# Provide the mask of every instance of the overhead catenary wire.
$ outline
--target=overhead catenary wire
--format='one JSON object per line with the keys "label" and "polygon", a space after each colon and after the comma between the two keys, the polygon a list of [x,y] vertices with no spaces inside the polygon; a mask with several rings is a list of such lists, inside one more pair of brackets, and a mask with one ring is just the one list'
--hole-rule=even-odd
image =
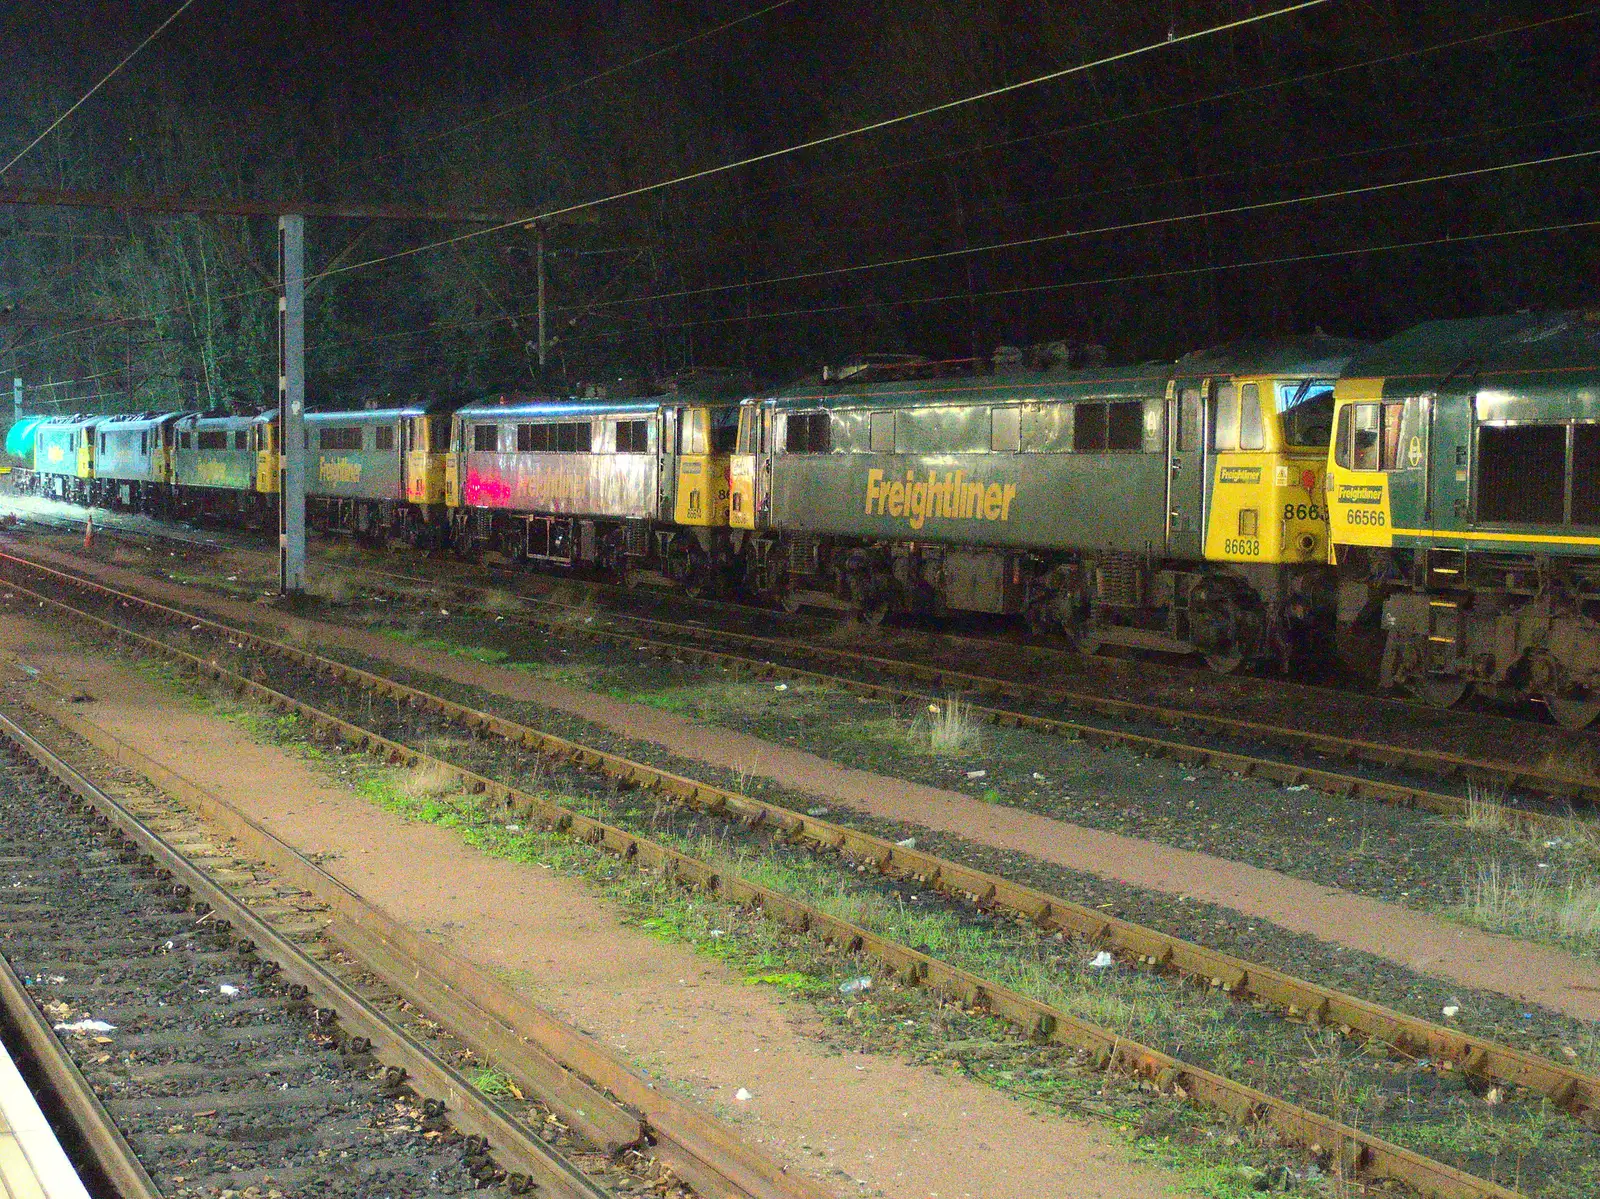
{"label": "overhead catenary wire", "polygon": [[[910,307],[1062,291],[1292,265],[1454,245],[1469,245],[1529,236],[1600,228],[1600,217],[1590,219],[1352,247],[1336,250],[1279,256],[1156,271],[1127,273],[1051,283],[948,293],[895,300],[873,300],[841,304],[789,308],[769,312],[650,323],[652,333],[711,326],[900,307]],[[636,334],[634,329],[578,335],[562,340],[567,345],[594,344]],[[408,362],[422,360],[439,351],[431,349],[412,354],[385,357],[387,362]]]}
{"label": "overhead catenary wire", "polygon": [[1297,264],[1448,245],[1462,245],[1534,235],[1600,228],[1600,217],[1574,221],[1388,243],[1183,268],[1102,276],[1091,279],[958,292],[894,300],[880,299],[844,304],[792,308],[767,312],[671,322],[652,323],[653,330],[675,329],[875,309],[915,306],[1049,292]]}
{"label": "overhead catenary wire", "polygon": [[431,144],[491,123],[611,77],[640,67],[656,59],[664,57],[795,4],[801,0],[780,0],[670,44],[563,85],[550,89],[530,98],[419,139],[410,145],[387,153],[375,155],[336,167],[313,178],[312,183],[338,177],[360,168],[408,156]]}
{"label": "overhead catenary wire", "polygon": [[1600,8],[1590,7],[1579,11],[1497,29],[1369,59],[1148,108],[1126,112],[1010,138],[808,178],[748,193],[747,199],[754,200],[790,192],[803,192],[835,182],[858,183],[862,178],[928,164],[1086,132],[1228,100],[1237,99],[1300,84],[1313,82],[1359,70],[1382,66],[1600,15]]}
{"label": "overhead catenary wire", "polygon": [[[581,308],[586,311],[753,289],[757,287],[845,275],[1120,232],[1126,232],[1339,199],[1599,157],[1600,149],[1542,157],[1362,186],[1321,191],[1305,195],[1119,223],[885,260],[717,285],[583,304]],[[354,341],[372,341],[489,324],[525,318],[530,312],[518,312],[457,326],[435,324],[416,330],[376,335]],[[557,306],[555,313],[570,311],[579,306]]]}
{"label": "overhead catenary wire", "polygon": [[[1298,0],[1292,4],[1126,50],[1033,77],[822,136],[792,145],[589,200],[553,209],[361,261],[339,265],[305,277],[308,285],[321,279],[342,275],[517,227],[655,192],[896,126],[1103,67],[1322,6],[1332,0]],[[16,351],[109,326],[113,321],[103,321],[49,335],[10,349]],[[270,292],[267,287],[253,287],[211,298],[211,302],[218,303]],[[155,316],[183,310],[181,306],[144,315]]]}
{"label": "overhead catenary wire", "polygon": [[1292,4],[1126,50],[1022,80],[817,137],[784,147],[615,192],[607,195],[530,214],[527,218],[511,221],[441,239],[307,276],[307,282],[331,275],[347,273],[467,241],[515,227],[520,227],[694,182],[901,125],[1100,68],[1322,6],[1331,0],[1298,0]]}
{"label": "overhead catenary wire", "polygon": [[150,44],[193,4],[196,0],[183,0],[179,7],[76,101],[65,110],[47,127],[0,168],[0,176],[4,175],[112,78]]}

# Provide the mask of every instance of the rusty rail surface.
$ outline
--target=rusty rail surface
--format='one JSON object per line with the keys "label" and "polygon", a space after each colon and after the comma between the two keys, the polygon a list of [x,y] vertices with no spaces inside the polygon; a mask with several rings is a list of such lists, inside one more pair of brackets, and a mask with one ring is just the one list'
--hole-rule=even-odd
{"label": "rusty rail surface", "polygon": [[[783,806],[596,749],[320,655],[68,574],[62,578],[116,598],[131,600],[170,621],[211,632],[449,719],[470,729],[643,787],[698,810],[772,830],[775,835],[830,851],[983,908],[1007,910],[1047,930],[1061,931],[1110,948],[1137,966],[1173,971],[1233,995],[1249,995],[1277,1006],[1291,1016],[1331,1026],[1404,1052],[1457,1064],[1488,1079],[1529,1088],[1575,1114],[1600,1113],[1600,1078],[1534,1054],[1427,1021],[1343,992],[1144,926],[972,867]],[[160,652],[200,659],[159,641],[151,642]],[[66,606],[68,612],[101,620]],[[28,591],[36,601],[50,598]]]}
{"label": "rusty rail surface", "polygon": [[[851,951],[872,956],[908,984],[930,986],[966,1005],[1001,1016],[1032,1036],[1085,1050],[1101,1068],[1121,1070],[1247,1123],[1267,1123],[1289,1142],[1322,1149],[1332,1167],[1345,1176],[1395,1180],[1435,1199],[1517,1199],[1518,1193],[1077,1018],[1068,1013],[678,851],[438,758],[284,694],[202,657],[31,591],[29,597],[105,633],[127,640],[278,710],[296,714],[346,744],[395,765],[441,771],[465,789],[499,803],[506,814],[542,820],[547,826],[677,882],[760,910],[769,918]],[[1039,894],[976,871],[743,797],[516,724],[329,659],[137,596],[65,575],[68,581],[273,655],[458,721],[479,733],[502,736],[524,747],[719,810],[734,798],[771,811],[750,818],[770,821],[789,837],[844,851],[859,843],[884,870],[922,865],[933,885],[959,878],[987,881],[975,898],[995,904],[1006,894]],[[1303,1009],[1307,1016],[1336,1010],[1371,1025],[1374,1012],[1391,1022],[1382,1027],[1403,1044],[1408,1028],[1456,1045],[1464,1068],[1481,1071],[1497,1067],[1522,1072],[1532,1085],[1550,1073],[1565,1075],[1546,1092],[1575,1110],[1590,1108],[1600,1081],[1489,1041],[1473,1038],[1281,974],[1277,977],[1325,996],[1325,1005]],[[1100,937],[1120,932],[1127,948],[1143,945],[1145,965],[1176,961],[1178,948],[1239,964],[1217,983],[1241,991],[1277,973],[1098,913],[1089,913]],[[1027,913],[1047,923],[1085,908],[1046,896],[1049,905]],[[824,836],[810,837],[802,820]]]}
{"label": "rusty rail surface", "polygon": [[[1480,778],[1508,789],[1520,789],[1562,800],[1600,801],[1600,780],[1288,727],[1218,714],[1166,707],[1022,681],[979,675],[911,660],[729,630],[704,628],[626,614],[606,613],[606,617],[676,634],[697,644],[648,637],[622,630],[570,625],[532,615],[521,618],[575,637],[622,642],[766,677],[814,682],[881,699],[939,700],[945,696],[808,669],[706,647],[705,642],[737,643],[778,654],[822,660],[959,692],[1084,708],[1120,719],[1143,720],[1168,726],[1199,725],[1234,736],[1271,742],[1330,757],[1454,779]],[[1461,796],[1195,744],[971,702],[972,713],[996,725],[1073,736],[1096,745],[1117,744],[1181,761],[1292,785],[1307,784],[1323,791],[1428,810],[1443,815],[1464,815],[1469,802]],[[1559,828],[1565,818],[1504,805],[1498,806],[1509,820],[1531,827]],[[518,597],[530,603],[563,608],[568,606],[542,597]]]}
{"label": "rusty rail surface", "polygon": [[182,801],[287,880],[327,906],[335,917],[324,933],[373,969],[390,985],[537,1096],[592,1143],[611,1153],[634,1146],[660,1161],[704,1196],[776,1199],[824,1199],[829,1193],[795,1176],[687,1102],[657,1090],[614,1053],[447,948],[427,940],[383,912],[228,801],[170,769],[101,727],[66,710],[46,712],[48,718],[85,740],[111,760],[136,770],[161,790]]}

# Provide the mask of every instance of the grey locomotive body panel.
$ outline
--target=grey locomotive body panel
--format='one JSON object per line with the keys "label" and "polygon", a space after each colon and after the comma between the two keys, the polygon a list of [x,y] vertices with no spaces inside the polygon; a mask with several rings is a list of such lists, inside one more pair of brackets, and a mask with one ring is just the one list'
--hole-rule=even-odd
{"label": "grey locomotive body panel", "polygon": [[306,415],[306,496],[313,498],[343,498],[401,503],[406,499],[401,447],[403,443],[401,426],[404,419],[423,415],[420,409],[310,413]]}
{"label": "grey locomotive body panel", "polygon": [[[822,395],[815,387],[778,397],[772,468],[770,525],[778,530],[895,541],[922,541],[1015,548],[1164,552],[1167,467],[1163,434],[1167,371],[1163,367],[1057,373],[1064,378],[1021,380],[998,377],[933,383],[875,385]],[[820,420],[823,412],[829,421],[828,451],[789,452],[788,420]]]}

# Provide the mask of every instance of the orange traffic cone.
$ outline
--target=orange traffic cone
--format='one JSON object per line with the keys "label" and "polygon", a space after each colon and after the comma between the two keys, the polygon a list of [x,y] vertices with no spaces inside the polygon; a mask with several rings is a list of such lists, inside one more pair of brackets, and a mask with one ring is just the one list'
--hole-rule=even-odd
{"label": "orange traffic cone", "polygon": [[93,538],[93,524],[92,513],[87,517],[84,535],[83,545],[86,550],[92,548]]}

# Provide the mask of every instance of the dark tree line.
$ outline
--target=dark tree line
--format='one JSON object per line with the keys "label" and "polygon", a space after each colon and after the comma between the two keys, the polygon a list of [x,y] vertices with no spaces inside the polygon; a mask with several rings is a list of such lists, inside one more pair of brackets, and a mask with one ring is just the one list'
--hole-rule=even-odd
{"label": "dark tree line", "polygon": [[[723,365],[780,377],[862,350],[916,351],[953,358],[1059,337],[1105,342],[1119,358],[1166,356],[1240,335],[1312,330],[1375,338],[1421,319],[1592,302],[1599,256],[1593,228],[1486,240],[1478,234],[1600,218],[1594,159],[1192,219],[1186,217],[1594,148],[1599,21],[1573,3],[1340,0],[1300,14],[1170,48],[916,122],[592,209],[548,228],[552,387],[583,379]],[[0,181],[1,185],[543,210],[610,195],[1261,11],[1243,0],[1175,0],[1153,5],[888,0],[871,6],[804,0],[583,87],[569,84],[747,13],[757,4],[261,3],[201,3]],[[13,207],[0,211],[0,352],[36,391],[107,409],[264,404],[274,393],[271,222]],[[309,298],[311,388],[323,403],[536,387],[534,234],[514,227],[316,281]],[[0,18],[0,146],[8,158],[171,10],[166,0],[112,6],[22,1]],[[482,227],[463,224],[319,220],[309,230],[309,267],[347,266]],[[839,268],[916,257],[900,266],[838,273]],[[1053,238],[969,255],[950,251]],[[1347,250],[1440,242],[1351,256]]]}

